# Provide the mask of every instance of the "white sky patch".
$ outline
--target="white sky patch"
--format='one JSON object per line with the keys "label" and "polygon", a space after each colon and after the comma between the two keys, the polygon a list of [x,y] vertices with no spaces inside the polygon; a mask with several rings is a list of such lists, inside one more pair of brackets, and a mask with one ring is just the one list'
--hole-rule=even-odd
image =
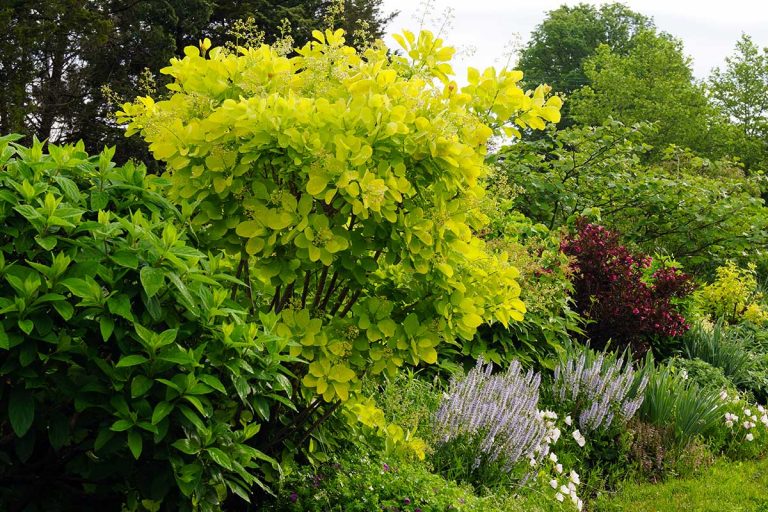
{"label": "white sky patch", "polygon": [[[695,76],[700,79],[706,78],[714,66],[724,67],[724,58],[731,54],[742,33],[748,33],[759,47],[768,47],[768,3],[764,0],[695,1],[691,0],[629,0],[624,2],[629,8],[653,18],[657,28],[683,40],[686,54],[691,57]],[[439,17],[447,8],[453,11],[452,27],[442,35],[446,43],[459,49],[475,48],[474,55],[459,55],[454,67],[461,83],[464,79],[466,66],[471,66],[482,69],[489,66],[503,66],[507,61],[509,42],[525,43],[536,26],[544,20],[546,13],[564,4],[575,5],[582,2],[569,0],[539,0],[535,1],[501,0],[434,0],[431,18]],[[418,32],[421,2],[417,0],[383,0],[383,11],[388,12],[398,10],[401,14],[387,27],[390,33],[407,29]],[[424,27],[436,32],[439,27],[434,20],[427,19]],[[388,36],[387,44],[395,49],[399,46]],[[594,1],[597,6],[611,1]]]}

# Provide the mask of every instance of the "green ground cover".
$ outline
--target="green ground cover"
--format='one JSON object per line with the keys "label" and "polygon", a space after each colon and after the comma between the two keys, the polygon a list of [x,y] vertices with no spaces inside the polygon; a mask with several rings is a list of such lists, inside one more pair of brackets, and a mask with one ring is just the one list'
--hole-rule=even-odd
{"label": "green ground cover", "polygon": [[768,511],[768,458],[757,461],[734,462],[722,460],[698,474],[687,478],[673,479],[660,483],[626,484],[615,494],[603,494],[594,504],[594,512],[616,512],[620,511],[651,512],[683,511],[690,512],[751,512]]}

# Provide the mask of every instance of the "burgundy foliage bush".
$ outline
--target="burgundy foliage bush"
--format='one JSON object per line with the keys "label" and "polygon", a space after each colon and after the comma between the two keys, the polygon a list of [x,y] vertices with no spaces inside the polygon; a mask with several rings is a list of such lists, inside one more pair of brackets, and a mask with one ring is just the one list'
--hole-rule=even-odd
{"label": "burgundy foliage bush", "polygon": [[652,257],[633,253],[625,246],[620,243],[619,235],[599,225],[589,223],[583,218],[576,223],[576,233],[565,238],[561,245],[561,251],[574,258],[574,297],[578,312],[590,320],[586,331],[594,346],[603,347],[610,339],[616,347],[629,347],[637,357],[649,350],[651,338],[656,335],[674,337],[682,334],[690,328],[677,308],[679,302],[693,291],[694,286],[691,277],[674,267],[652,269]]}

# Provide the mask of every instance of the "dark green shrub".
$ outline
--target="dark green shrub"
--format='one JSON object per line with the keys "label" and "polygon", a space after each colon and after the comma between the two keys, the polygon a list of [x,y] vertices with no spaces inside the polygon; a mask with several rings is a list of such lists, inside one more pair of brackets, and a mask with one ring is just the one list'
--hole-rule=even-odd
{"label": "dark green shrub", "polygon": [[747,378],[747,370],[750,358],[749,354],[744,348],[744,338],[751,336],[744,331],[741,332],[730,328],[720,320],[710,328],[700,323],[693,326],[682,338],[682,354],[689,359],[697,358],[723,370],[724,375],[737,386],[741,386]]}
{"label": "dark green shrub", "polygon": [[723,369],[712,365],[698,358],[691,359],[676,357],[669,360],[667,364],[675,370],[679,376],[686,378],[692,383],[709,392],[711,391],[720,392],[724,390],[735,391],[735,384],[724,374]]}
{"label": "dark green shrub", "polygon": [[685,448],[697,437],[707,437],[715,434],[723,418],[725,404],[719,396],[719,392],[703,389],[676,373],[668,366],[656,367],[650,360],[645,367],[649,380],[644,394],[645,398],[639,410],[638,419],[664,429],[669,428],[672,448]]}
{"label": "dark green shrub", "polygon": [[276,499],[265,507],[268,511],[295,512],[367,512],[374,511],[427,512],[499,512],[513,510],[574,510],[570,504],[564,504],[560,507],[544,503],[540,495],[528,500],[514,498],[502,491],[482,498],[474,494],[471,487],[448,481],[430,471],[424,463],[398,461],[352,453],[345,453],[335,461],[315,467],[304,467],[288,475]]}
{"label": "dark green shrub", "polygon": [[228,300],[231,291],[221,285],[232,280],[221,267],[221,260],[193,249],[175,226],[176,212],[153,188],[163,184],[135,166],[114,167],[109,149],[97,157],[85,155],[82,145],[44,148],[37,142],[29,149],[12,144],[13,137],[0,138],[0,379],[0,510],[128,510],[220,510],[224,499],[233,493],[246,499],[265,471],[272,471],[276,463],[254,447],[264,444],[260,424],[273,418],[275,402],[292,408],[283,352],[287,342],[245,321],[244,312]]}

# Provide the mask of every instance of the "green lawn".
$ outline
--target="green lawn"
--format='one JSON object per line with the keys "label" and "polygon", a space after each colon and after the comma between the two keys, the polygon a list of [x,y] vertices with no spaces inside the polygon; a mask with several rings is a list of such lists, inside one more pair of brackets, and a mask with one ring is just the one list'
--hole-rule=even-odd
{"label": "green lawn", "polygon": [[696,512],[702,511],[725,512],[768,512],[768,459],[760,461],[738,462],[720,461],[694,477],[672,480],[659,484],[637,484],[627,485],[617,494],[601,497],[593,506],[594,512],[668,512],[673,511]]}

